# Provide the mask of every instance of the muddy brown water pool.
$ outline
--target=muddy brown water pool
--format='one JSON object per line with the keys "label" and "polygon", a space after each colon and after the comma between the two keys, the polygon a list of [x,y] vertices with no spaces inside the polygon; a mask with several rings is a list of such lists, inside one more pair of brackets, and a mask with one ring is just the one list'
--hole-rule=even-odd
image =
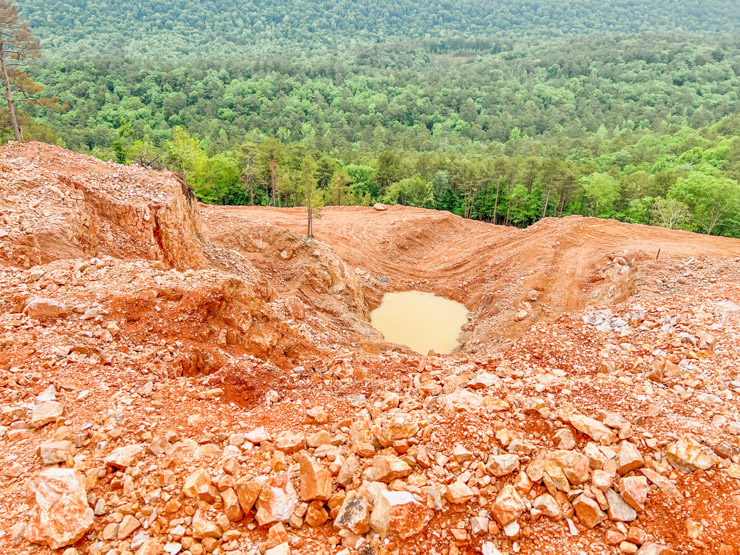
{"label": "muddy brown water pool", "polygon": [[371,325],[383,334],[385,341],[402,344],[425,356],[431,348],[443,354],[451,353],[459,344],[459,335],[463,326],[467,321],[468,311],[465,306],[459,303],[430,293],[414,291],[385,294],[381,305],[371,313]]}

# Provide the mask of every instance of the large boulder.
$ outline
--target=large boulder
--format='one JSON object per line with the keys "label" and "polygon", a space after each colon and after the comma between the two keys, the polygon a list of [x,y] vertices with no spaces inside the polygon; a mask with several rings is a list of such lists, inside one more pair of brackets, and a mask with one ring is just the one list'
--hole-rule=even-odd
{"label": "large boulder", "polygon": [[35,498],[37,506],[26,529],[26,538],[33,543],[45,543],[52,549],[58,549],[77,542],[92,527],[94,515],[87,502],[87,496],[82,476],[74,469],[51,467],[41,471],[35,490]]}

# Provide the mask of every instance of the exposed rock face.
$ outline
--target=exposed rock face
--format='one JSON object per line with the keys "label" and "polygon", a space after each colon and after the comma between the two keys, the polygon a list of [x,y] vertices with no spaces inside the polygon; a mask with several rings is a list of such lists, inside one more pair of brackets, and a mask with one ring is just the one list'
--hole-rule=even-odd
{"label": "exposed rock face", "polygon": [[45,543],[54,550],[75,543],[92,527],[94,517],[92,509],[88,506],[86,492],[82,478],[75,469],[59,468],[47,468],[40,473],[35,490],[36,510],[26,530],[26,538],[33,543]]}
{"label": "exposed rock face", "polygon": [[[40,264],[54,259],[110,254],[124,257],[133,255],[160,261],[178,268],[199,267],[206,263],[200,240],[200,226],[192,191],[173,173],[160,173],[135,167],[115,165],[40,143],[24,144],[24,156],[4,161],[4,171],[0,173],[0,188],[20,174],[34,186],[25,189],[25,205],[17,206],[22,218],[35,223],[25,226],[23,239],[11,242],[11,251],[5,253],[11,261],[26,258]],[[56,218],[37,218],[39,212],[54,213]],[[60,166],[66,167],[64,174],[57,171]]]}

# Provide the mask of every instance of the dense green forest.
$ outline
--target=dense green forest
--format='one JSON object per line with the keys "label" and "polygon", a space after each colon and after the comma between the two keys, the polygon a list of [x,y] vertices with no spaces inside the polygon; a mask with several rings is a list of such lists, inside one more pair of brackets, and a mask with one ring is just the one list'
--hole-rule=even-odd
{"label": "dense green forest", "polygon": [[633,34],[660,31],[700,33],[737,33],[740,28],[740,7],[737,2],[714,0],[530,0],[525,2],[468,0],[428,2],[419,0],[376,0],[369,2],[354,0],[160,0],[19,0],[20,8],[52,57],[70,59],[102,54],[179,60],[183,56],[195,56],[208,59],[302,51],[309,48],[333,51],[362,44],[434,39],[522,38],[535,39],[580,35]]}
{"label": "dense green forest", "polygon": [[[46,44],[47,57],[31,68],[32,76],[67,108],[49,111],[32,107],[21,114],[25,138],[53,142],[106,159],[179,170],[204,202],[290,206],[312,204],[368,204],[380,201],[449,210],[465,217],[524,227],[546,216],[578,214],[740,237],[740,46],[737,7],[716,3],[600,2],[418,4],[409,1],[376,2],[369,7],[352,2],[290,4],[163,1],[148,4],[23,0],[23,11]],[[0,142],[10,138],[0,110]]]}

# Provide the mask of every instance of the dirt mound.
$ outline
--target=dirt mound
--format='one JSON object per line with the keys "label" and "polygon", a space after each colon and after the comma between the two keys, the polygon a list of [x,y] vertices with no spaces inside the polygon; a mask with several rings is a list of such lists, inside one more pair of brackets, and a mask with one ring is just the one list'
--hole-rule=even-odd
{"label": "dirt mound", "polygon": [[2,258],[6,263],[29,267],[58,259],[109,255],[125,259],[142,258],[162,261],[176,268],[204,267],[205,259],[200,241],[199,223],[193,195],[185,183],[173,173],[163,173],[105,162],[40,143],[21,144],[0,148],[0,221],[3,231],[0,239]]}
{"label": "dirt mound", "polygon": [[[382,211],[360,207],[327,208],[316,226],[316,241],[304,239],[305,210],[202,206],[194,202],[176,175],[105,163],[43,144],[0,147],[0,482],[0,551],[4,553],[243,555],[328,554],[347,555],[548,553],[739,553],[740,498],[740,241],[585,218],[547,219],[524,231],[467,221],[447,213],[392,206]],[[471,312],[461,348],[451,355],[420,356],[386,342],[368,325],[368,315],[387,291],[424,290],[463,302]]]}

